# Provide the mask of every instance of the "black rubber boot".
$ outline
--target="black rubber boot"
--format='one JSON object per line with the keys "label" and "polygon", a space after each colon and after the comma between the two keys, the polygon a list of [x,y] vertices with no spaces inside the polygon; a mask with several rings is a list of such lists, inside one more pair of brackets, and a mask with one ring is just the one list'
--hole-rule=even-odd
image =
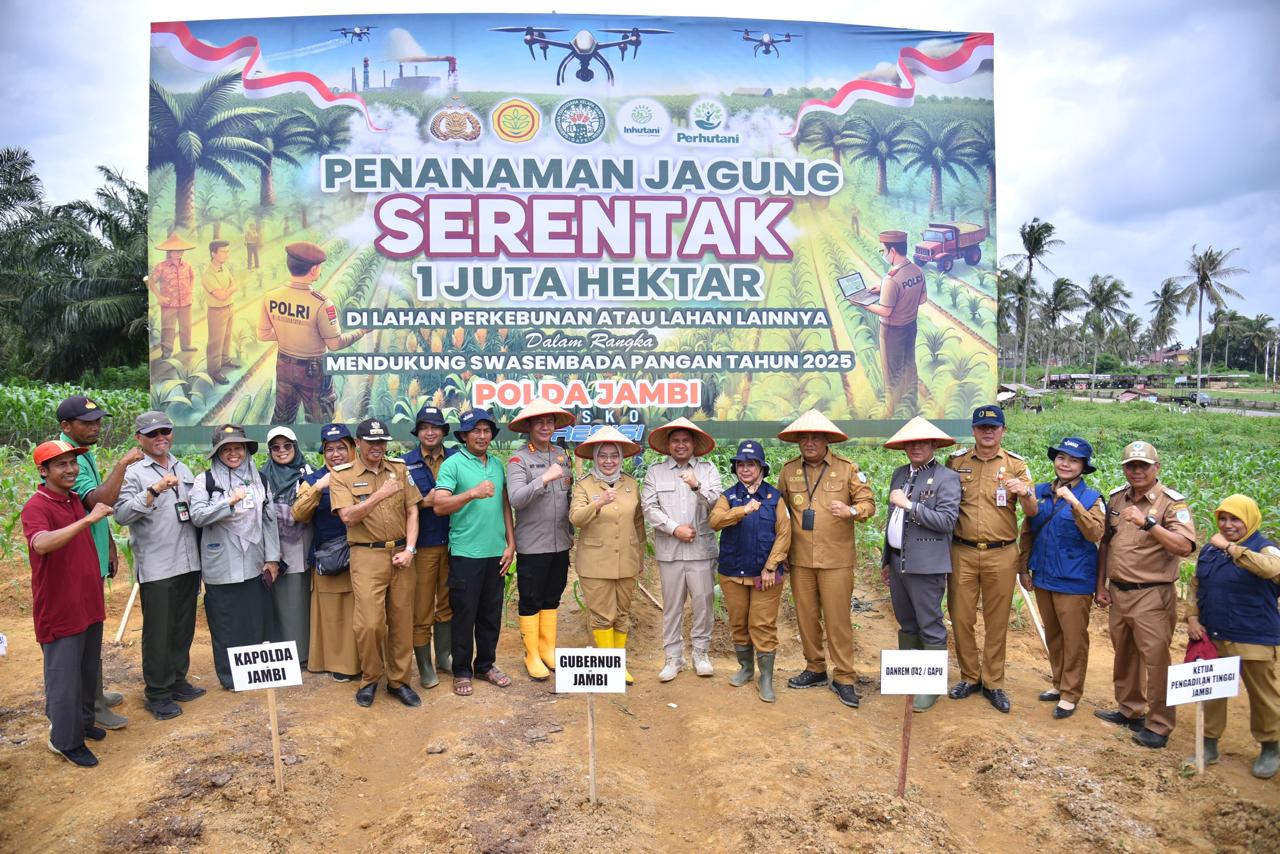
{"label": "black rubber boot", "polygon": [[757,661],[759,669],[758,688],[758,693],[761,700],[767,703],[773,703],[777,701],[773,686],[773,673],[776,653],[770,653],[762,653],[757,656]]}
{"label": "black rubber boot", "polygon": [[741,687],[752,679],[754,671],[754,648],[750,645],[735,645],[735,650],[740,669],[728,678],[729,684],[734,687]]}
{"label": "black rubber boot", "polygon": [[426,644],[413,649],[420,677],[420,683],[423,688],[433,688],[439,684],[439,679],[432,663],[432,645]]}
{"label": "black rubber boot", "polygon": [[1262,779],[1271,779],[1280,769],[1280,741],[1262,742],[1259,756],[1252,766],[1252,774],[1256,777]]}

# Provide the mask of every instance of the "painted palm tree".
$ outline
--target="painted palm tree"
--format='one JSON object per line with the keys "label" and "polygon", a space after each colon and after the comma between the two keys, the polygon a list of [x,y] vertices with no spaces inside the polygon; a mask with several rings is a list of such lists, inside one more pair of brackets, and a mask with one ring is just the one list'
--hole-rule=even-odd
{"label": "painted palm tree", "polygon": [[876,195],[883,196],[888,194],[887,170],[889,162],[900,163],[900,157],[907,152],[906,135],[910,125],[908,120],[899,118],[877,121],[868,116],[857,115],[843,125],[840,135],[852,162],[871,162],[876,164]]}
{"label": "painted palm tree", "polygon": [[1173,337],[1178,312],[1182,307],[1185,301],[1181,294],[1182,289],[1175,278],[1165,278],[1158,290],[1152,292],[1152,299],[1145,304],[1152,309],[1152,317],[1148,331],[1153,347],[1157,349],[1164,348]]}
{"label": "painted palm tree", "polygon": [[207,226],[211,229],[210,239],[215,240],[221,239],[221,228],[223,224],[229,221],[229,215],[223,203],[219,200],[217,191],[211,187],[205,187],[197,191],[196,198],[196,216],[198,224],[197,232]]}
{"label": "painted palm tree", "polygon": [[1188,315],[1193,305],[1197,307],[1197,348],[1198,352],[1197,391],[1202,388],[1203,364],[1203,307],[1206,298],[1214,308],[1223,308],[1227,296],[1240,298],[1241,294],[1226,284],[1223,280],[1247,272],[1244,268],[1228,266],[1228,262],[1238,248],[1222,251],[1209,246],[1202,252],[1197,252],[1197,247],[1193,244],[1191,257],[1187,263],[1188,273],[1174,279],[1183,284],[1182,296]]}
{"label": "painted palm tree", "polygon": [[[1093,274],[1085,294],[1085,301],[1088,307],[1085,319],[1085,325],[1095,343],[1091,374],[1096,374],[1097,363],[1102,345],[1110,329],[1122,321],[1126,313],[1126,300],[1132,296],[1122,281],[1111,275]],[[1091,375],[1090,384],[1090,399],[1093,397],[1094,381]]]}
{"label": "painted palm tree", "polygon": [[1021,351],[1021,381],[1026,384],[1027,361],[1030,327],[1030,298],[1035,292],[1033,282],[1037,266],[1053,275],[1052,270],[1044,264],[1043,258],[1063,245],[1063,240],[1054,237],[1055,229],[1051,223],[1035,218],[1030,222],[1022,224],[1019,231],[1024,252],[1006,257],[1001,263],[1013,260],[1013,270],[1026,280],[1020,288],[1020,305],[1016,317],[1022,342]]}
{"label": "painted palm tree", "polygon": [[970,134],[972,139],[971,152],[971,162],[975,167],[983,169],[986,174],[985,201],[988,209],[994,207],[996,199],[995,193],[996,181],[996,154],[994,121],[988,120],[970,124]]}
{"label": "painted palm tree", "polygon": [[905,152],[908,158],[903,165],[903,169],[920,173],[928,171],[931,176],[929,213],[932,217],[944,204],[943,183],[944,174],[956,182],[960,181],[960,171],[967,173],[977,181],[978,175],[971,162],[975,151],[970,125],[962,121],[952,121],[939,128],[912,120],[904,142]]}
{"label": "painted palm tree", "polygon": [[799,135],[800,143],[809,146],[814,153],[827,152],[830,158],[841,164],[851,144],[843,135],[840,118],[827,113],[820,113],[806,118]]}
{"label": "painted palm tree", "polygon": [[236,91],[240,70],[230,69],[212,77],[190,97],[176,97],[153,79],[150,83],[149,136],[149,171],[172,165],[175,175],[174,227],[180,230],[189,229],[195,221],[196,171],[202,171],[217,177],[230,188],[243,188],[243,183],[231,167],[238,165],[263,168],[268,151],[251,137],[254,120],[271,115],[271,111],[256,107],[233,105],[231,99]]}
{"label": "painted palm tree", "polygon": [[1048,356],[1046,360],[1042,387],[1047,388],[1049,370],[1054,358],[1058,330],[1060,325],[1068,316],[1085,307],[1086,302],[1080,287],[1066,277],[1058,277],[1038,305],[1041,321],[1048,332],[1049,344]]}
{"label": "painted palm tree", "polygon": [[275,207],[276,199],[273,176],[273,167],[277,159],[296,167],[301,166],[290,150],[300,150],[312,142],[309,127],[311,123],[307,116],[297,111],[284,114],[273,113],[256,118],[253,122],[252,136],[264,150],[259,168],[259,206],[265,210]]}

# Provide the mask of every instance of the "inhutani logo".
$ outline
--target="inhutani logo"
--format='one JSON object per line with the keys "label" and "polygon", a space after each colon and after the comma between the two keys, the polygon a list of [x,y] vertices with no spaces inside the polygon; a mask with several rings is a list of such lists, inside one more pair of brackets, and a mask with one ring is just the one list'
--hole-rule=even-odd
{"label": "inhutani logo", "polygon": [[614,117],[618,134],[623,140],[638,146],[649,146],[660,142],[667,137],[671,126],[671,119],[665,108],[659,102],[646,98],[640,98],[625,102]]}

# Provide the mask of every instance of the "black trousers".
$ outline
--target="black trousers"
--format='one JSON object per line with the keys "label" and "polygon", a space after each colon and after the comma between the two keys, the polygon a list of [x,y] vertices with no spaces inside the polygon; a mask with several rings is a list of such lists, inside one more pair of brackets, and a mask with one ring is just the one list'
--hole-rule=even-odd
{"label": "black trousers", "polygon": [[171,699],[175,689],[186,684],[189,667],[189,654],[195,631],[196,605],[201,576],[198,570],[169,578],[140,583],[140,599],[143,616],[142,641],[142,668],[147,701],[157,702]]}
{"label": "black trousers", "polygon": [[518,612],[520,616],[533,616],[544,610],[556,610],[559,606],[561,596],[566,586],[569,563],[569,550],[561,552],[533,554],[518,554],[516,566],[519,599]]}
{"label": "black trousers", "polygon": [[500,558],[468,558],[450,554],[448,582],[451,608],[453,612],[452,639],[453,676],[471,678],[477,673],[484,675],[494,666],[501,624],[505,576],[500,574]]}
{"label": "black trousers", "polygon": [[45,692],[45,713],[52,726],[49,741],[58,749],[65,752],[83,746],[85,731],[94,726],[94,705],[101,669],[101,649],[103,624],[99,622],[91,625],[84,631],[42,645]]}
{"label": "black trousers", "polygon": [[211,637],[215,670],[221,686],[229,690],[233,687],[230,664],[227,648],[261,644],[268,641],[272,634],[272,600],[270,592],[257,577],[243,582],[232,584],[209,584],[205,586],[205,609]]}

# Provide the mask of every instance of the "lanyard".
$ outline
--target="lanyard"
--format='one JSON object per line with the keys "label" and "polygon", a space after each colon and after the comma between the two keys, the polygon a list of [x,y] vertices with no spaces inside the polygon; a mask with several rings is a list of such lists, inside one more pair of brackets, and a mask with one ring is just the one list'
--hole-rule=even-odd
{"label": "lanyard", "polygon": [[811,487],[806,464],[802,464],[802,472],[804,476],[808,500],[812,505],[813,496],[821,482],[829,466],[828,462],[824,462],[816,482]]}

